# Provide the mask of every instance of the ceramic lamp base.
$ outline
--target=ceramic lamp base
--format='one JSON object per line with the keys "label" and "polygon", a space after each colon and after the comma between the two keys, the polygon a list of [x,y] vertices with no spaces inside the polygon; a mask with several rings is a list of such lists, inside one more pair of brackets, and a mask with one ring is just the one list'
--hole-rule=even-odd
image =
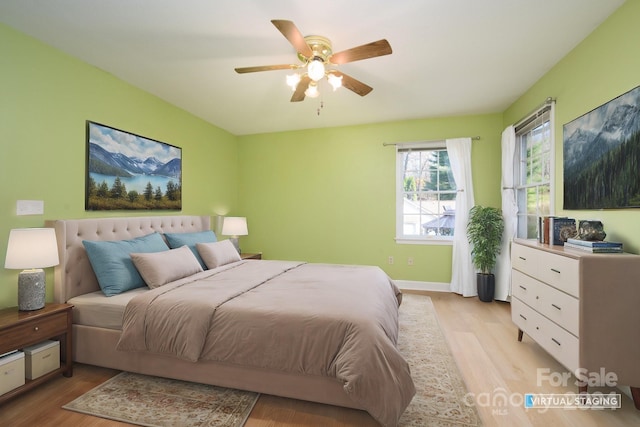
{"label": "ceramic lamp base", "polygon": [[41,269],[36,269],[34,270],[27,270],[20,272],[18,280],[18,307],[20,311],[31,311],[43,308],[45,304],[46,289],[45,282],[45,272]]}
{"label": "ceramic lamp base", "polygon": [[238,252],[240,254],[241,254],[241,250],[239,246],[239,238],[237,237],[230,237],[229,240],[231,241]]}

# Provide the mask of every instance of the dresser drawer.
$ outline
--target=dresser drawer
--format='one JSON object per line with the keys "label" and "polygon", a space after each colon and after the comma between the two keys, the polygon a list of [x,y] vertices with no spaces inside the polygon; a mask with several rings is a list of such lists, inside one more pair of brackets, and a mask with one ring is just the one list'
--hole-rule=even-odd
{"label": "dresser drawer", "polygon": [[519,329],[523,331],[535,341],[538,341],[542,337],[539,320],[542,316],[534,311],[522,301],[515,297],[515,295],[511,302],[512,321],[517,325]]}
{"label": "dresser drawer", "polygon": [[539,294],[538,290],[542,284],[541,282],[517,270],[512,270],[511,278],[512,282],[512,295],[528,305],[532,307],[535,307],[539,298]]}
{"label": "dresser drawer", "polygon": [[579,339],[552,322],[543,318],[541,328],[543,337],[537,342],[555,358],[572,372],[575,372],[579,366]]}
{"label": "dresser drawer", "polygon": [[512,295],[526,304],[574,335],[579,337],[579,303],[578,299],[543,283],[516,270],[512,270]]}
{"label": "dresser drawer", "polygon": [[512,299],[512,319],[515,324],[568,369],[573,372],[579,367],[579,339],[568,332],[516,298]]}
{"label": "dresser drawer", "polygon": [[512,268],[520,271],[530,276],[534,277],[539,274],[539,258],[541,251],[518,244],[512,244]]}
{"label": "dresser drawer", "polygon": [[579,265],[580,261],[577,259],[542,251],[541,250],[539,259],[540,263],[540,270],[537,277],[542,281],[575,297],[579,297],[579,277],[580,269]]}
{"label": "dresser drawer", "polygon": [[580,260],[562,255],[558,253],[553,253],[522,245],[516,243],[512,247],[512,268],[515,269],[576,297],[579,297],[579,284]]}
{"label": "dresser drawer", "polygon": [[14,348],[19,348],[23,346],[37,343],[56,335],[65,333],[67,330],[67,312],[62,312],[38,319],[31,320],[24,323],[15,325],[4,333],[2,337],[3,347]]}

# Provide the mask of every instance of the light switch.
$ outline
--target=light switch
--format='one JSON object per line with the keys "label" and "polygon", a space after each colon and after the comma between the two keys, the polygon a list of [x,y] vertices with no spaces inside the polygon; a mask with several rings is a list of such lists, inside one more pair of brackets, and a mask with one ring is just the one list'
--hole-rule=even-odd
{"label": "light switch", "polygon": [[17,215],[40,215],[44,214],[44,201],[38,200],[17,200],[17,207],[16,211]]}

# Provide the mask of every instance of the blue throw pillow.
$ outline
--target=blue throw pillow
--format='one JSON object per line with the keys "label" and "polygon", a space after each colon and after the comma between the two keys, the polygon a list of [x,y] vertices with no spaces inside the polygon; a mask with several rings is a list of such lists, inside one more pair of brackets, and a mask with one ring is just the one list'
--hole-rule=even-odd
{"label": "blue throw pillow", "polygon": [[204,270],[208,269],[197,250],[196,245],[198,243],[212,243],[217,241],[216,235],[213,231],[209,230],[207,231],[183,233],[165,233],[164,235],[168,243],[170,248],[174,249],[187,245],[194,254]]}
{"label": "blue throw pillow", "polygon": [[130,257],[130,253],[145,253],[167,251],[168,247],[159,233],[154,233],[130,240],[108,241],[82,241],[103,293],[107,296],[112,296],[135,288],[147,286],[138,272]]}

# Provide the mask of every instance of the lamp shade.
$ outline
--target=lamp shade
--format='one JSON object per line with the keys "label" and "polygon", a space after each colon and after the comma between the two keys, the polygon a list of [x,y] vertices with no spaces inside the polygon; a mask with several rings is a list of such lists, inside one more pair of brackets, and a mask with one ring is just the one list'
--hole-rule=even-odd
{"label": "lamp shade", "polygon": [[26,229],[14,229],[10,231],[5,262],[5,268],[10,269],[36,269],[54,266],[59,264],[59,260],[57,244],[54,228],[28,228]]}
{"label": "lamp shade", "polygon": [[222,235],[233,236],[239,236],[248,235],[248,231],[247,222],[245,217],[225,217],[224,220],[222,230]]}

